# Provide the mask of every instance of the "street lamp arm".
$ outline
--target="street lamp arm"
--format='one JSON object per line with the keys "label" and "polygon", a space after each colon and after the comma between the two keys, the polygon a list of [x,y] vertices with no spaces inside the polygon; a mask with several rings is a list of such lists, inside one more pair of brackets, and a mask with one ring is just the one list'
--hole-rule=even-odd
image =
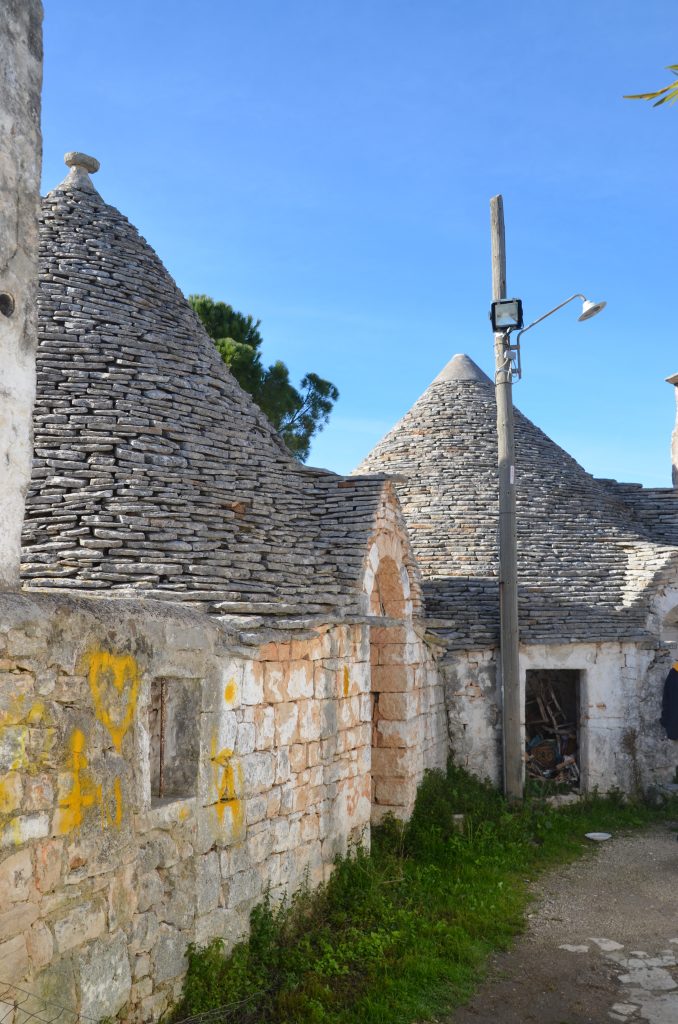
{"label": "street lamp arm", "polygon": [[552,309],[535,320],[526,327],[520,330],[516,339],[516,345],[519,344],[521,336],[529,330],[553,314],[561,309],[575,299],[578,298],[585,302],[585,296],[579,293],[575,293],[567,299]]}

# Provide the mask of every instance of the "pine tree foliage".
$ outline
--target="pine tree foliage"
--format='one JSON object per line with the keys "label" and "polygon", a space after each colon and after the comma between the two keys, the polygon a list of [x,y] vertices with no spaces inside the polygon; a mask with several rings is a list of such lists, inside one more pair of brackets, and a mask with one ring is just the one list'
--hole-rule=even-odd
{"label": "pine tree foliage", "polygon": [[312,438],[323,428],[339,395],[336,385],[309,371],[302,379],[298,389],[291,383],[287,366],[279,360],[267,367],[263,364],[261,350],[263,339],[259,329],[261,321],[237,311],[227,303],[216,301],[205,295],[191,295],[188,300],[213,340],[223,360],[228,366],[242,388],[250,394],[280,434],[288,448],[299,461],[304,462],[308,457]]}
{"label": "pine tree foliage", "polygon": [[651,92],[630,95],[624,96],[624,98],[633,99],[654,100],[653,106],[656,107],[666,103],[671,105],[678,100],[678,65],[667,66],[667,70],[671,71],[674,76],[675,80],[667,86],[661,89]]}

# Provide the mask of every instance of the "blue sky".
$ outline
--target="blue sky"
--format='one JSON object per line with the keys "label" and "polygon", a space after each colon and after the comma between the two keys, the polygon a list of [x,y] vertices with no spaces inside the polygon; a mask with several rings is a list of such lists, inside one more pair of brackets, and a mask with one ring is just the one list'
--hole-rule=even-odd
{"label": "blue sky", "polygon": [[678,109],[622,100],[622,94],[656,88],[672,80],[664,66],[678,62],[678,7],[674,0],[571,0],[567,3],[434,0],[196,0],[192,5],[174,0],[45,0],[44,190],[64,177],[63,152],[79,148],[101,159],[96,185],[141,230],[186,293],[205,292],[261,319],[266,358],[286,360],[295,379],[310,369],[334,381],[342,393],[328,426],[314,444],[310,462],[347,472],[408,409],[454,353],[465,351],[489,373],[493,356],[487,313],[490,299],[489,198],[502,192],[506,214],[509,294],[521,296],[530,321],[577,290],[609,304],[602,316],[578,325],[573,304],[524,338],[524,379],[515,390],[515,403],[592,473],[655,486],[670,485],[669,442],[675,403],[665,376],[678,371],[675,244],[678,222]]}

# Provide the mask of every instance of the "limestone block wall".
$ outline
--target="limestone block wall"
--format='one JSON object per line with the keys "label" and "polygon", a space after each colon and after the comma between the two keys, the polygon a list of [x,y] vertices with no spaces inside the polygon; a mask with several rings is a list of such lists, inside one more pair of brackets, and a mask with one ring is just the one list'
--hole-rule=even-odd
{"label": "limestone block wall", "polygon": [[37,335],[35,298],[37,287],[37,235],[40,169],[41,164],[40,95],[42,76],[42,4],[37,0],[4,0],[0,25],[0,114],[3,141],[0,151],[0,359],[2,367],[2,402],[0,406],[0,464],[2,468],[2,486],[0,490],[0,587],[17,586],[19,581],[20,541],[26,492],[30,478],[32,450],[32,413],[35,391],[35,350]]}
{"label": "limestone block wall", "polygon": [[397,625],[372,626],[370,644],[372,691],[372,822],[377,823],[389,812],[406,819],[412,811],[418,785],[427,769],[444,767],[449,748],[443,686],[433,656],[410,622],[407,626]]}
{"label": "limestone block wall", "polygon": [[366,603],[371,616],[370,647],[372,711],[372,821],[377,824],[388,812],[407,819],[413,808],[417,787],[426,769],[444,767],[449,749],[443,687],[433,649],[425,641],[420,578],[396,499],[382,502],[377,512],[375,532],[368,548],[364,581]]}
{"label": "limestone block wall", "polygon": [[[678,762],[678,744],[667,740],[659,723],[663,682],[671,663],[669,648],[649,643],[618,643],[541,645],[525,645],[520,649],[521,703],[524,708],[526,671],[533,669],[567,669],[580,671],[580,764],[583,790],[604,792],[616,788],[630,794],[658,782],[671,781]],[[496,650],[456,653],[441,664],[449,709],[450,741],[455,760],[481,777],[487,777],[495,784],[501,783],[501,703],[497,685]]]}
{"label": "limestone block wall", "polygon": [[[268,888],[277,900],[306,882],[315,886],[329,875],[334,858],[354,843],[369,843],[374,723],[368,622],[291,624],[273,629],[255,620],[221,620],[165,603],[6,593],[0,603],[0,977],[96,1020],[122,1012],[136,1020],[156,1018],[181,991],[187,944],[222,936],[230,943],[246,934],[250,911]],[[426,693],[427,670],[420,669],[417,719],[422,753],[394,778],[409,793],[428,759],[438,757],[438,739],[426,724],[425,708],[439,708],[435,687]],[[386,735],[387,715],[377,723]]]}

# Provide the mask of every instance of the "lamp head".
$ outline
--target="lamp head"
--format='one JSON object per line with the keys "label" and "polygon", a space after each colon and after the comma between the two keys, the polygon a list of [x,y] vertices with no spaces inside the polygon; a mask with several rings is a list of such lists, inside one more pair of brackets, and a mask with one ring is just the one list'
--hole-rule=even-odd
{"label": "lamp head", "polygon": [[491,305],[490,316],[492,327],[494,333],[500,333],[522,328],[523,326],[523,317],[522,300],[513,298],[493,301]]}
{"label": "lamp head", "polygon": [[604,309],[606,305],[605,301],[595,303],[588,300],[584,299],[581,313],[577,320],[580,322],[590,319]]}

